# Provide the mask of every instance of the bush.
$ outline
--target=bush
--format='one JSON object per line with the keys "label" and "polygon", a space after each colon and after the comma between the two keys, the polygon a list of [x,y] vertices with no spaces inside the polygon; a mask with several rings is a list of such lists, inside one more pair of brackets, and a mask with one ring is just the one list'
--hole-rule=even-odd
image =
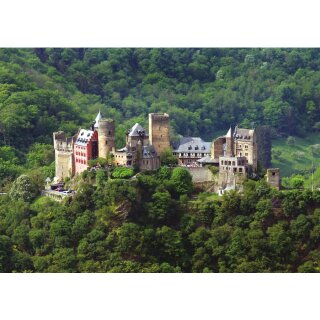
{"label": "bush", "polygon": [[296,141],[296,140],[293,136],[289,136],[286,141],[286,144],[289,145],[294,145]]}
{"label": "bush", "polygon": [[112,173],[112,177],[115,178],[127,179],[132,177],[134,174],[134,170],[130,168],[122,167],[116,167]]}

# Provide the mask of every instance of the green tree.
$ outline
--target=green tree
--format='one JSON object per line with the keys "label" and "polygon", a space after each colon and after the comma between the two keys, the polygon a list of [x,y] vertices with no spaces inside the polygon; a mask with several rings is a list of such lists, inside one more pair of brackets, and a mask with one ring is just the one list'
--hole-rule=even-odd
{"label": "green tree", "polygon": [[10,191],[9,195],[11,199],[16,200],[20,200],[28,202],[32,201],[38,194],[38,190],[37,187],[30,178],[26,175],[22,175],[16,179],[13,184]]}
{"label": "green tree", "polygon": [[174,187],[175,192],[179,194],[191,193],[193,189],[192,177],[188,170],[185,169],[180,167],[176,167],[178,168],[174,168],[170,181],[171,181]]}

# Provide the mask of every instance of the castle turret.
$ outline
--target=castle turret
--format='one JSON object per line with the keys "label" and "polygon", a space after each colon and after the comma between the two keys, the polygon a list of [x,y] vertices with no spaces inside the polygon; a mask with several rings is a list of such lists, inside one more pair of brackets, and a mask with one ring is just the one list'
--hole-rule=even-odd
{"label": "castle turret", "polygon": [[229,157],[233,157],[234,155],[234,141],[233,134],[231,126],[228,132],[225,137],[226,139],[226,145],[225,156]]}
{"label": "castle turret", "polygon": [[103,158],[107,158],[107,157],[111,151],[115,148],[115,124],[114,120],[110,119],[102,119],[98,120],[98,139],[99,157]]}
{"label": "castle turret", "polygon": [[151,146],[152,144],[154,148],[158,155],[161,155],[166,149],[170,149],[170,134],[169,119],[169,115],[165,113],[150,113],[149,116],[149,141]]}

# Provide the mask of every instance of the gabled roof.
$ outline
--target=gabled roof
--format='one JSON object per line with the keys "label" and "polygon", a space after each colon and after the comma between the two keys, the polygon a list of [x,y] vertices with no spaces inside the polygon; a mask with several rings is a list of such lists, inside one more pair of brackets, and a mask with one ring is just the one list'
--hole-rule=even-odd
{"label": "gabled roof", "polygon": [[250,129],[238,128],[236,126],[236,129],[234,133],[234,138],[239,139],[251,139],[254,133],[254,129]]}
{"label": "gabled roof", "polygon": [[94,128],[98,128],[99,126],[98,122],[102,119],[102,115],[99,109],[99,112],[96,117],[95,120]]}
{"label": "gabled roof", "polygon": [[94,131],[82,129],[80,129],[80,131],[78,135],[75,143],[76,145],[85,146],[89,143],[94,133]]}
{"label": "gabled roof", "polygon": [[132,137],[133,136],[137,136],[146,135],[146,132],[144,128],[138,123],[137,123],[128,131],[128,135]]}

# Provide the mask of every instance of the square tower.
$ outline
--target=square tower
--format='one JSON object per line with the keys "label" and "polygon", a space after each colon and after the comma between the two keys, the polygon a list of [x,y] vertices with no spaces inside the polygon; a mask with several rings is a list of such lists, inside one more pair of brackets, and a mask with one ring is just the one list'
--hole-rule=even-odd
{"label": "square tower", "polygon": [[60,181],[67,177],[71,177],[74,173],[74,159],[73,150],[74,138],[67,138],[63,131],[53,132],[53,138],[55,153],[55,177]]}
{"label": "square tower", "polygon": [[149,141],[151,146],[152,144],[154,148],[158,155],[161,155],[165,150],[170,149],[170,132],[169,119],[169,115],[165,113],[150,113],[149,116]]}
{"label": "square tower", "polygon": [[257,172],[258,147],[257,145],[256,138],[256,134],[254,129],[244,129],[236,127],[235,130],[234,134],[235,146],[235,155],[239,157],[243,157],[244,155],[247,159],[249,165],[252,165],[253,171],[253,172]]}
{"label": "square tower", "polygon": [[271,169],[267,169],[267,183],[268,183],[273,187],[274,187],[278,190],[279,190],[281,186],[280,169],[278,168],[269,168]]}

